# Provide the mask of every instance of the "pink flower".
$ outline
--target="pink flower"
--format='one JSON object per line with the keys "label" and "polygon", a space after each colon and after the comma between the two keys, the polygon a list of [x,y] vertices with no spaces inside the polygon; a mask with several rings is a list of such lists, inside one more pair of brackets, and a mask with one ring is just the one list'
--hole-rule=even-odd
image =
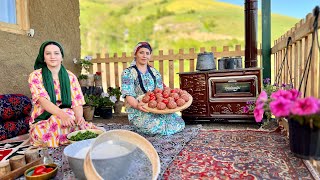
{"label": "pink flower", "polygon": [[256,102],[256,104],[259,104],[267,101],[268,97],[267,93],[264,91],[262,91],[259,96]]}
{"label": "pink flower", "polygon": [[49,141],[51,137],[51,133],[46,133],[42,136],[42,140],[45,142]]}
{"label": "pink flower", "polygon": [[275,99],[282,98],[291,100],[295,98],[293,98],[293,93],[289,91],[280,89],[281,90],[275,91],[277,92],[272,93],[270,97],[273,99]]}
{"label": "pink flower", "polygon": [[60,134],[58,138],[60,142],[66,142],[67,140],[67,135],[66,134],[62,134],[61,136]]}
{"label": "pink flower", "polygon": [[40,82],[38,79],[34,78],[33,80],[32,78],[32,83],[37,84],[41,83]]}
{"label": "pink flower", "polygon": [[84,97],[80,94],[77,94],[75,98],[76,100],[80,100]]}
{"label": "pink flower", "polygon": [[293,105],[291,111],[293,115],[309,115],[317,113],[319,110],[318,100],[312,97],[308,97],[308,98],[297,99]]}
{"label": "pink flower", "polygon": [[273,100],[270,104],[270,109],[273,114],[277,117],[282,117],[289,116],[291,107],[292,106],[292,102],[289,100],[285,98],[280,97],[275,100]]}
{"label": "pink flower", "polygon": [[41,92],[40,95],[40,97],[46,97],[47,95],[47,93],[43,92]]}
{"label": "pink flower", "polygon": [[292,97],[291,98],[292,101],[294,101],[298,99],[300,95],[300,92],[299,91],[295,89],[292,89],[288,91],[290,92]]}
{"label": "pink flower", "polygon": [[58,126],[58,124],[56,123],[52,123],[49,129],[50,132],[55,132],[57,130]]}
{"label": "pink flower", "polygon": [[263,106],[256,106],[256,107],[253,112],[254,114],[254,115],[256,122],[261,122],[263,117],[264,111]]}

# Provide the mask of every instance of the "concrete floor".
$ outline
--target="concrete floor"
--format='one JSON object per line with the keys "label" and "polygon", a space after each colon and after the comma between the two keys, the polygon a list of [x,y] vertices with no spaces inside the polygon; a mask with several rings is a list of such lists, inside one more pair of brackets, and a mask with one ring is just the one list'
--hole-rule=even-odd
{"label": "concrete floor", "polygon": [[[193,123],[191,124],[187,123],[187,127],[189,125],[194,125],[198,124],[202,125],[202,128],[205,129],[259,129],[260,126],[256,123],[242,123],[234,122],[230,123],[212,122],[196,122],[198,123]],[[113,117],[110,119],[103,119],[99,117],[95,117],[92,122],[97,123],[102,123],[107,124],[111,123],[122,124],[129,124],[128,118],[126,113],[122,113],[118,115],[114,114],[113,113]]]}

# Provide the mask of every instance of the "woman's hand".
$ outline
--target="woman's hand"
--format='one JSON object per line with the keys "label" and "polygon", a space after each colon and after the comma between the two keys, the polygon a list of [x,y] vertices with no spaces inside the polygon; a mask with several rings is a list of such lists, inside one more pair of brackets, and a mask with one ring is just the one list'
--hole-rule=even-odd
{"label": "woman's hand", "polygon": [[75,119],[76,124],[80,126],[85,123],[85,121],[84,117],[76,117],[76,121]]}
{"label": "woman's hand", "polygon": [[138,101],[136,109],[137,109],[144,112],[150,112],[148,110],[144,108],[144,103],[139,101]]}
{"label": "woman's hand", "polygon": [[62,111],[59,116],[61,120],[62,125],[65,126],[70,127],[75,125],[75,121],[71,116],[66,113],[67,112]]}

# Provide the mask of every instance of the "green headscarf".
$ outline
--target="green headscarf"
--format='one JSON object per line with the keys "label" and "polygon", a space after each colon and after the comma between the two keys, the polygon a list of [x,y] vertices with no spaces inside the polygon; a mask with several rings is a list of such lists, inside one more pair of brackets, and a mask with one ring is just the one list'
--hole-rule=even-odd
{"label": "green headscarf", "polygon": [[[39,53],[35,62],[34,66],[34,70],[42,68],[42,74],[43,82],[44,86],[50,97],[51,102],[56,105],[56,94],[54,88],[54,84],[52,74],[51,72],[44,61],[44,51],[46,46],[52,44],[58,46],[61,52],[63,58],[64,56],[64,52],[62,47],[58,42],[52,41],[45,41],[41,46],[39,50]],[[60,105],[60,108],[70,108],[71,106],[71,94],[70,81],[68,73],[64,66],[61,63],[61,67],[58,74],[60,85],[61,98],[62,100],[62,105]],[[42,120],[47,120],[52,114],[46,111],[44,111],[41,115],[36,118],[34,123],[35,123]]]}

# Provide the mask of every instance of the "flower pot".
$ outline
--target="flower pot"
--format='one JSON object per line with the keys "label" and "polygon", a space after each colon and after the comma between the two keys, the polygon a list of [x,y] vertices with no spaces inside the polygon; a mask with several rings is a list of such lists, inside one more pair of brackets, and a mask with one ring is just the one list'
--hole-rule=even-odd
{"label": "flower pot", "polygon": [[82,79],[78,81],[80,82],[79,83],[81,87],[86,87],[87,85],[87,79]]}
{"label": "flower pot", "polygon": [[102,117],[104,119],[108,119],[112,118],[112,107],[101,107],[100,113],[100,117]]}
{"label": "flower pot", "polygon": [[124,102],[119,100],[118,99],[115,103],[114,108],[114,113],[116,114],[120,114],[121,113]]}
{"label": "flower pot", "polygon": [[290,148],[293,154],[298,157],[304,159],[314,159],[319,160],[320,158],[320,129],[315,127],[311,129],[309,125],[301,125],[296,121],[292,119],[288,119],[289,127],[289,136]]}
{"label": "flower pot", "polygon": [[88,74],[87,85],[88,86],[94,86],[94,74]]}
{"label": "flower pot", "polygon": [[102,85],[102,79],[95,79],[94,81],[95,83],[96,88],[97,87],[101,87]]}
{"label": "flower pot", "polygon": [[100,117],[101,107],[97,107],[96,109],[95,107],[94,116],[96,117]]}
{"label": "flower pot", "polygon": [[88,121],[92,121],[93,120],[94,110],[95,112],[95,107],[89,106],[83,106],[83,111],[84,119]]}

